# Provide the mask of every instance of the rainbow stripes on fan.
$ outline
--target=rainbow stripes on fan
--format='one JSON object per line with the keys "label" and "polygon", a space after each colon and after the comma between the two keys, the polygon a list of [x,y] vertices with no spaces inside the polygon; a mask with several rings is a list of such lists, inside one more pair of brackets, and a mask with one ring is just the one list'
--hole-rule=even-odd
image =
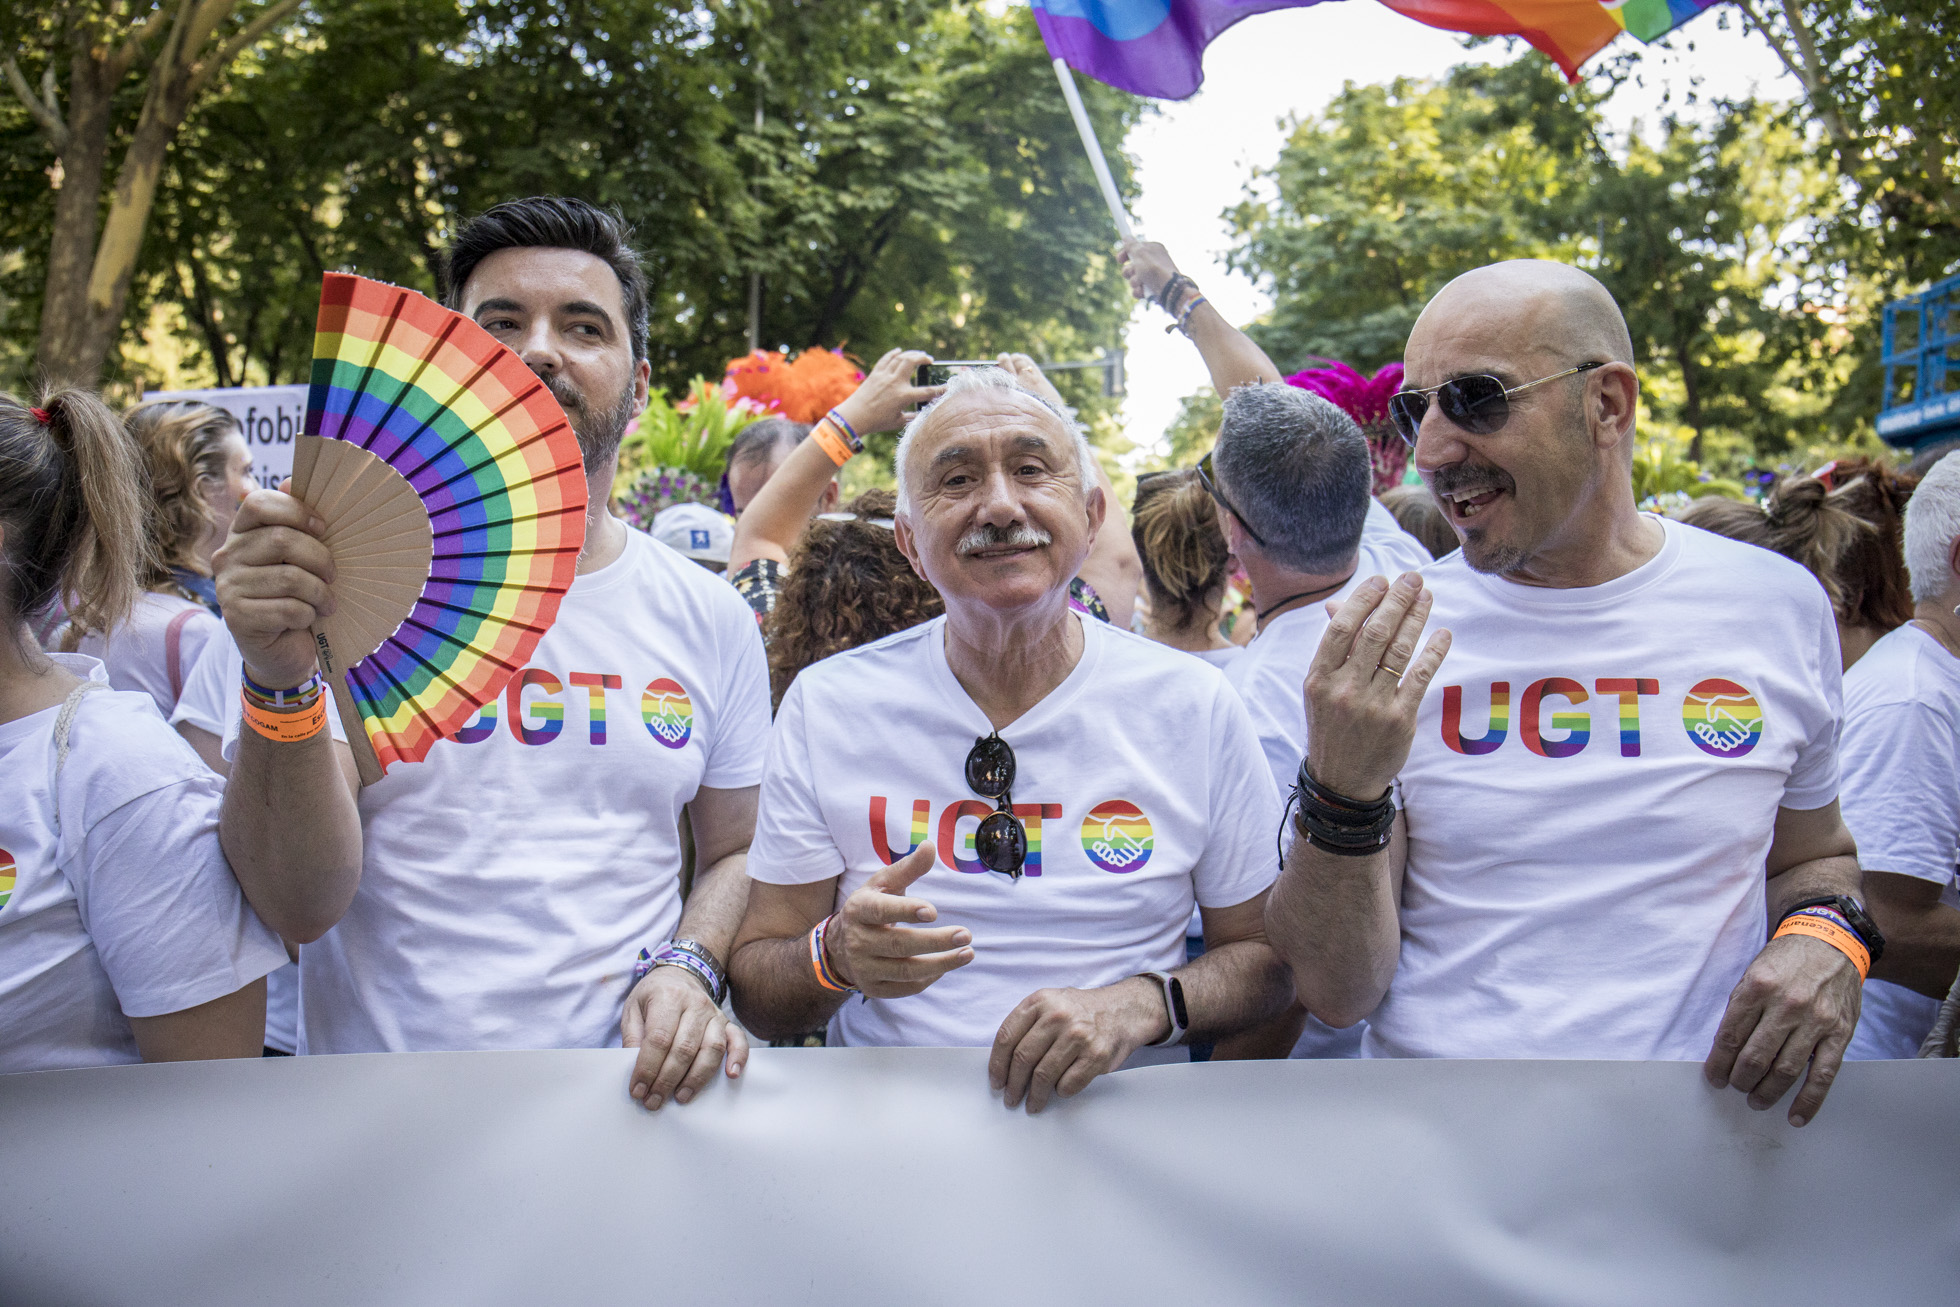
{"label": "rainbow stripes on fan", "polygon": [[421,761],[437,739],[453,735],[520,670],[551,623],[572,580],[584,538],[587,494],[580,450],[568,420],[544,383],[514,354],[469,320],[412,291],[350,275],[328,274],[323,286],[305,432],[365,448],[405,478],[426,508],[434,544],[428,581],[397,631],[350,668],[336,667],[374,751],[377,777],[392,761]]}

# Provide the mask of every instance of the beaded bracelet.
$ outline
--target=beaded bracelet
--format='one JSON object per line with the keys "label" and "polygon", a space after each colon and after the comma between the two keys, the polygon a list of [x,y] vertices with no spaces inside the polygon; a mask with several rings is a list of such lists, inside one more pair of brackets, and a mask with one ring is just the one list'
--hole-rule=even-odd
{"label": "beaded bracelet", "polygon": [[1782,919],[1772,937],[1779,938],[1789,935],[1803,935],[1819,939],[1835,947],[1849,958],[1860,974],[1861,982],[1868,976],[1871,963],[1870,952],[1845,918],[1831,909],[1819,906],[1797,909]]}
{"label": "beaded bracelet", "polygon": [[828,927],[835,918],[833,913],[813,928],[808,937],[811,960],[816,979],[820,986],[829,991],[839,993],[857,992],[856,987],[844,980],[830,964],[825,947],[825,935]]}
{"label": "beaded bracelet", "polygon": [[256,703],[241,689],[242,720],[258,735],[278,743],[297,743],[306,741],[322,733],[327,726],[327,706],[324,696],[316,697],[311,707],[295,711],[271,712]]}

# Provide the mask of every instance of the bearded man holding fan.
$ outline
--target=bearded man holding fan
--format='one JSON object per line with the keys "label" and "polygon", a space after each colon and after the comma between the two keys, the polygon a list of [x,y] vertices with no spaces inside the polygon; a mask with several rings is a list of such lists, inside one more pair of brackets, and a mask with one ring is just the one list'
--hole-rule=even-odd
{"label": "bearded man holding fan", "polygon": [[[897,452],[897,545],[945,599],[946,616],[804,668],[784,696],[771,737],[748,873],[754,882],[729,971],[737,1013],[754,1033],[775,1038],[827,1024],[832,1045],[991,1046],[990,1077],[1008,1105],[1039,1112],[1054,1096],[1069,1097],[1143,1048],[1213,1038],[1232,1057],[1232,1036],[1278,1016],[1290,1000],[1287,972],[1262,934],[1265,893],[1277,870],[1278,797],[1244,708],[1217,670],[1121,629],[1071,613],[1067,595],[1106,513],[1085,439],[1050,397],[997,367],[964,372],[908,427]],[[1185,930],[1196,900],[1209,951],[1185,966]]]}
{"label": "bearded man holding fan", "polygon": [[[1638,387],[1627,328],[1610,294],[1583,271],[1522,260],[1478,269],[1453,281],[1426,307],[1407,343],[1407,384],[1391,411],[1464,547],[1418,574],[1372,579],[1339,606],[1304,683],[1308,747],[1299,775],[1299,834],[1269,904],[1268,925],[1310,1011],[1338,1027],[1367,1019],[1363,1056],[1703,1059],[1709,1080],[1738,1088],[1761,1111],[1803,1079],[1788,1118],[1800,1127],[1818,1111],[1855,1028],[1861,979],[1883,944],[1859,902],[1859,864],[1837,806],[1840,661],[1831,608],[1816,581],[1789,560],[1636,510],[1630,479]],[[1428,620],[1444,627],[1417,650]]]}

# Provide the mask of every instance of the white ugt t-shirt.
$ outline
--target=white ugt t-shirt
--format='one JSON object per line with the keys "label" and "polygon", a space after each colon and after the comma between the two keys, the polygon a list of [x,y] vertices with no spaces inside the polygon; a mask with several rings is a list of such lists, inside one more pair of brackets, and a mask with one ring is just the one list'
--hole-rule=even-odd
{"label": "white ugt t-shirt", "polygon": [[[71,724],[70,752],[60,777],[58,828],[54,800],[56,706],[0,725],[0,905],[0,1073],[137,1062],[140,1058],[128,1018],[171,1014],[232,994],[286,962],[284,949],[247,906],[218,843],[220,782],[160,719],[147,695],[98,690],[83,697]],[[107,684],[106,672],[94,657],[55,654],[55,660],[77,675]]]}
{"label": "white ugt t-shirt", "polygon": [[840,904],[875,872],[931,839],[937,863],[907,891],[935,905],[938,926],[966,926],[977,957],[915,996],[885,1001],[852,994],[830,1024],[831,1039],[843,1045],[985,1046],[1018,1002],[1043,987],[1097,988],[1143,972],[1182,967],[1192,906],[1229,907],[1255,898],[1276,878],[1278,803],[1241,705],[1216,670],[1189,656],[1100,622],[1076,618],[1085,634],[1082,658],[1061,685],[1001,733],[1016,754],[1015,809],[1027,826],[1030,855],[1019,882],[985,870],[972,852],[973,832],[994,805],[966,788],[963,763],[975,740],[993,729],[945,662],[943,617],[807,667],[791,684],[773,728],[749,875],[768,884],[805,884],[842,876],[835,900]]}
{"label": "white ugt t-shirt", "polygon": [[630,527],[624,554],[605,568],[575,578],[555,622],[502,696],[419,763],[397,763],[358,799],[365,836],[363,878],[347,913],[331,931],[300,950],[302,1053],[615,1047],[636,953],[670,939],[680,920],[678,822],[700,787],[736,789],[759,783],[769,721],[767,666],[753,613],[724,580]]}
{"label": "white ugt t-shirt", "polygon": [[1455,640],[1421,707],[1413,748],[1398,781],[1409,833],[1399,964],[1386,999],[1369,1018],[1364,1056],[1698,1060],[1707,1056],[1731,990],[1767,939],[1765,862],[1779,808],[1815,810],[1836,798],[1841,681],[1837,634],[1827,598],[1809,572],[1774,553],[1662,519],[1661,551],[1636,570],[1598,587],[1548,590],[1475,573],[1455,554],[1425,569],[1436,599],[1429,629],[1450,628]]}
{"label": "white ugt t-shirt", "polygon": [[[1910,623],[1885,635],[1845,673],[1845,710],[1842,747],[1842,809],[1864,869],[1918,877],[1942,886],[1941,903],[1960,909],[1960,662],[1931,635]],[[1936,1018],[1940,1001],[1900,985],[1876,979],[1866,981],[1859,1025],[1846,1057],[1856,1059],[1912,1058]]]}

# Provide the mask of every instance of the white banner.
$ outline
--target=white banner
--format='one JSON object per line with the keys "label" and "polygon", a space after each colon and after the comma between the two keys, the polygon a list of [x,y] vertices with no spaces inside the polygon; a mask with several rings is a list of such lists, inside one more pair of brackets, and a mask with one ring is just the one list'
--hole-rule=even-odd
{"label": "white banner", "polygon": [[0,1300],[8,1304],[408,1304],[1190,1304],[1541,1304],[1936,1303],[1960,1300],[1960,1063],[1848,1064],[1819,1119],[1801,1132],[1702,1082],[1697,1065],[1652,1063],[1312,1062],[1170,1065],[1122,1072],[1036,1118],[1005,1110],[984,1084],[984,1050],[763,1050],[742,1082],[650,1116],[625,1096],[630,1054],[619,1051],[351,1056],[152,1066],[0,1077]]}
{"label": "white banner", "polygon": [[295,385],[146,392],[144,400],[197,400],[225,410],[238,420],[253,457],[253,480],[263,487],[274,488],[292,472],[294,440],[303,430],[309,386]]}

